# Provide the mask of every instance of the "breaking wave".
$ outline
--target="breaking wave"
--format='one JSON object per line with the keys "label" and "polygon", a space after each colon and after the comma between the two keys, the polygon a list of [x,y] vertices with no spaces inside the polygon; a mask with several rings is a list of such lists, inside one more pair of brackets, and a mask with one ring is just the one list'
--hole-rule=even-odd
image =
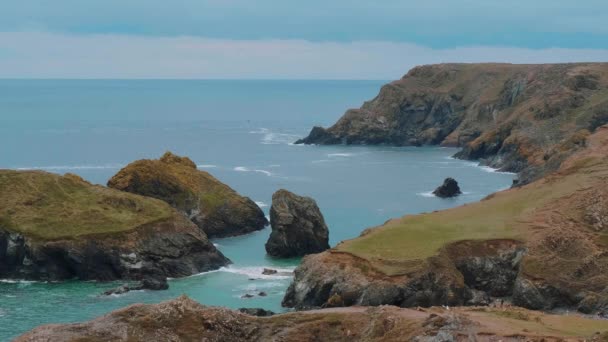
{"label": "breaking wave", "polygon": [[268,176],[272,176],[274,174],[269,171],[260,169],[250,169],[246,167],[242,166],[238,166],[234,168],[234,171],[241,172],[255,172],[264,174]]}

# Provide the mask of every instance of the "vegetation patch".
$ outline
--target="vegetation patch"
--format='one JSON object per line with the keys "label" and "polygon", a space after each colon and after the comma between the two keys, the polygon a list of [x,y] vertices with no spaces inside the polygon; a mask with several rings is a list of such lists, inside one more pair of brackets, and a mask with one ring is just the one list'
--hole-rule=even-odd
{"label": "vegetation patch", "polygon": [[122,232],[132,230],[144,225],[171,218],[174,212],[170,206],[160,201],[91,184],[74,175],[69,174],[62,176],[40,171],[22,171],[0,170],[0,227],[29,236],[47,240],[74,238],[87,235]]}

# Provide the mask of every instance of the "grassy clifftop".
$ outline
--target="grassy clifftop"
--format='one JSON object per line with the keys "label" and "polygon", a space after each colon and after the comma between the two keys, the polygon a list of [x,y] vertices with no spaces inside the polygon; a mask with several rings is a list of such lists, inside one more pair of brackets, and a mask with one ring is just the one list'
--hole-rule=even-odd
{"label": "grassy clifftop", "polygon": [[284,305],[299,308],[333,305],[338,306],[387,304],[404,306],[455,305],[476,305],[506,296],[518,305],[534,309],[572,308],[587,313],[608,311],[608,190],[605,186],[608,176],[608,126],[601,126],[583,142],[580,150],[564,160],[558,171],[526,185],[496,193],[479,202],[451,209],[390,220],[382,226],[366,230],[360,237],[342,242],[330,251],[306,257],[295,272],[295,278],[283,301]]}
{"label": "grassy clifftop", "polygon": [[395,219],[378,228],[368,230],[361,237],[341,243],[334,250],[352,254],[369,262],[388,275],[406,274],[428,257],[437,255],[449,245],[468,240],[475,241],[509,239],[523,242],[529,249],[528,254],[524,259],[523,270],[535,278],[559,278],[575,283],[582,281],[588,276],[594,275],[594,280],[608,283],[606,278],[597,272],[608,265],[602,253],[608,245],[608,225],[604,222],[608,209],[605,199],[608,194],[604,185],[608,175],[608,128],[601,128],[586,141],[586,149],[565,161],[558,172],[528,185],[496,193],[479,202],[447,210]]}
{"label": "grassy clifftop", "polygon": [[64,176],[38,171],[22,171],[0,170],[0,227],[29,236],[47,240],[70,238],[94,234],[114,233],[132,230],[143,225],[171,218],[174,210],[164,202],[90,184],[76,175],[68,174]]}

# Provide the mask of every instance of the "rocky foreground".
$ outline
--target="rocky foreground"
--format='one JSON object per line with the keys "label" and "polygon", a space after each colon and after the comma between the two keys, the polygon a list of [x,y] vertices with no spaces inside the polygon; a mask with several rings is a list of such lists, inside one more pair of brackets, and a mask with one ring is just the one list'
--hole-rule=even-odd
{"label": "rocky foreground", "polygon": [[406,307],[444,305],[485,305],[499,299],[527,308],[547,310],[561,308],[588,313],[608,314],[608,187],[608,126],[602,126],[582,142],[582,148],[564,161],[558,171],[527,185],[496,193],[479,202],[452,209],[394,219],[379,227],[367,230],[358,238],[344,242],[327,252],[305,257],[302,264],[295,270],[295,279],[284,299],[284,305],[303,309],[315,307],[388,304]]}
{"label": "rocky foreground", "polygon": [[586,135],[608,121],[608,63],[516,65],[508,64],[451,64],[429,65],[414,68],[401,79],[383,86],[377,97],[367,102],[359,109],[349,109],[339,121],[329,128],[316,127],[298,143],[315,144],[383,144],[400,146],[415,145],[438,145],[463,147],[462,151],[457,154],[459,158],[475,160],[483,159],[486,164],[507,171],[520,172],[520,183],[527,183],[557,169],[563,160],[583,146]]}
{"label": "rocky foreground", "polygon": [[178,210],[182,212],[211,238],[215,238],[242,235],[264,228],[268,222],[262,210],[250,199],[240,195],[227,185],[221,182],[207,172],[198,169],[195,163],[187,157],[181,157],[168,152],[157,160],[138,160],[126,166],[108,181],[108,186],[115,189],[155,198],[165,201]]}
{"label": "rocky foreground", "polygon": [[228,264],[229,260],[217,250],[204,233],[183,215],[162,201],[115,190],[92,184],[73,174],[63,176],[39,171],[22,171],[0,170],[0,278],[51,280],[79,279],[83,280],[148,279],[163,279],[167,277],[180,277],[215,269]]}
{"label": "rocky foreground", "polygon": [[15,342],[38,341],[199,341],[472,341],[604,341],[607,337],[608,321],[572,316],[549,315],[517,308],[454,308],[404,309],[388,306],[370,308],[356,307],[289,313],[267,317],[256,317],[223,308],[203,306],[183,296],[175,300],[153,305],[137,304],[114,312],[86,323],[42,326],[17,338]]}

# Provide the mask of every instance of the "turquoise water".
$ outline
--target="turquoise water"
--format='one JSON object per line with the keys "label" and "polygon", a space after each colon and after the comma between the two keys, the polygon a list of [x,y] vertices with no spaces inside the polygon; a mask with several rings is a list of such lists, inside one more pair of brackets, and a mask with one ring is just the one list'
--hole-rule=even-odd
{"label": "turquoise water", "polygon": [[[456,149],[434,147],[408,148],[352,146],[298,146],[289,144],[306,134],[313,125],[328,125],[336,121],[344,111],[374,97],[384,82],[373,81],[31,81],[0,80],[0,168],[39,169],[60,173],[73,172],[93,182],[103,184],[124,165],[139,158],[156,158],[168,150],[191,157],[199,166],[257,202],[267,214],[273,192],[282,187],[316,199],[328,223],[332,246],[342,240],[355,237],[365,228],[381,224],[391,217],[442,209],[481,199],[488,194],[509,186],[514,175],[494,172],[470,162],[451,159]],[[213,241],[234,264],[222,270],[171,281],[169,291],[138,291],[119,296],[103,297],[100,293],[121,283],[72,282],[44,283],[5,280],[0,283],[0,340],[8,339],[41,324],[86,320],[132,303],[141,302],[152,303],[186,294],[204,304],[233,307],[261,307],[281,312],[280,301],[291,278],[285,275],[264,276],[260,273],[265,266],[289,272],[297,265],[298,260],[278,260],[267,257],[263,246],[269,234],[269,228],[246,236]],[[457,178],[464,192],[459,198],[442,200],[428,194],[448,176]],[[254,294],[253,299],[240,298],[245,294]],[[264,298],[256,295],[261,291],[268,293]]]}

